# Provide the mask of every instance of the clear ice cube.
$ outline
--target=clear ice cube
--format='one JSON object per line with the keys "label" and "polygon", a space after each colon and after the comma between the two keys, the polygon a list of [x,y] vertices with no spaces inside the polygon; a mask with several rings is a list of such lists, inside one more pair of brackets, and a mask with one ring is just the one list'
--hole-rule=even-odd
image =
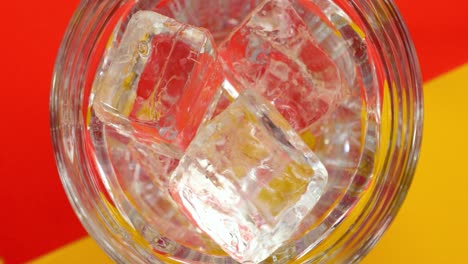
{"label": "clear ice cube", "polygon": [[170,177],[170,192],[184,213],[236,260],[242,263],[252,262],[257,263],[266,258],[289,239],[303,219],[314,206],[325,188],[328,176],[325,168],[316,156],[305,144],[276,109],[265,99],[248,88],[230,105],[201,129],[187,149],[179,164]]}
{"label": "clear ice cube", "polygon": [[[142,219],[146,229],[150,228],[156,232],[157,239],[167,240],[168,243],[179,243],[186,247],[209,253],[215,254],[222,251],[216,243],[194,225],[180,212],[178,207],[169,194],[168,183],[168,177],[178,164],[180,157],[169,149],[166,150],[137,142],[131,138],[121,134],[115,129],[106,125],[104,129],[105,137],[105,143],[107,147],[111,164],[115,175],[115,183],[123,195],[119,198],[114,188],[114,199],[117,206],[130,221],[134,225]],[[129,209],[124,204],[130,204],[134,207]],[[140,214],[139,218],[135,217],[135,213]]]}
{"label": "clear ice cube", "polygon": [[[360,176],[355,173],[359,171],[360,161],[363,154],[363,142],[366,126],[359,94],[359,92],[357,96],[351,96],[343,100],[339,106],[325,119],[321,120],[301,133],[300,135],[303,140],[320,159],[326,168],[328,173],[328,181],[327,186],[322,196],[298,229],[295,236],[301,236],[313,228],[317,228],[317,224],[324,225],[333,225],[334,221],[338,221],[345,216],[350,207],[350,202],[343,199],[349,199],[349,195],[345,197],[348,192],[351,182]],[[320,236],[319,232],[320,228],[314,231]],[[326,217],[328,221],[320,223]]]}
{"label": "clear ice cube", "polygon": [[262,3],[251,14],[218,49],[225,69],[227,79],[238,89],[248,88],[257,91],[272,103],[296,131],[306,128],[325,115],[334,108],[342,93],[341,84],[341,78],[337,66],[325,51],[321,49],[316,40],[310,33],[308,27],[297,11],[297,7],[306,8],[301,5],[305,1],[287,0],[269,0]]}
{"label": "clear ice cube", "polygon": [[201,1],[185,0],[165,0],[158,3],[154,11],[164,15],[175,19],[180,22],[200,27],[207,28],[212,34],[216,42],[222,41],[231,32],[233,28],[237,26],[262,0],[205,0]]}
{"label": "clear ice cube", "polygon": [[214,95],[222,82],[221,69],[218,65],[212,37],[207,30],[180,23],[172,19],[150,11],[139,11],[133,15],[128,24],[117,48],[107,57],[111,64],[102,74],[102,79],[99,84],[94,101],[95,111],[104,122],[113,124],[134,135],[149,138],[154,141],[169,144],[181,150],[185,149],[195,134]]}

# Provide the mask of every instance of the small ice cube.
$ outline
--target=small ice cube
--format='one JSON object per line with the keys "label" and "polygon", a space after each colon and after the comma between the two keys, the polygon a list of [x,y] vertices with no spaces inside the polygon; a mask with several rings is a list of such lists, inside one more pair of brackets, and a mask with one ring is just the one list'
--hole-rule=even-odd
{"label": "small ice cube", "polygon": [[103,72],[102,80],[99,84],[94,101],[94,107],[98,115],[104,122],[119,126],[130,133],[147,137],[153,137],[155,141],[172,145],[181,150],[187,146],[195,134],[215,93],[220,86],[222,79],[221,69],[218,65],[212,37],[207,30],[180,23],[172,19],[150,11],[139,11],[132,16],[117,48],[109,54],[110,66]]}
{"label": "small ice cube", "polygon": [[219,52],[228,79],[237,89],[247,88],[255,90],[269,100],[285,118],[296,131],[306,128],[325,115],[334,108],[340,96],[341,90],[341,78],[337,67],[333,60],[320,47],[317,40],[311,35],[307,26],[294,7],[303,1],[290,0],[271,0],[262,2],[253,12],[232,34],[220,47]]}
{"label": "small ice cube", "polygon": [[169,184],[171,194],[184,213],[236,260],[242,263],[252,262],[257,263],[266,258],[289,239],[303,219],[314,206],[325,188],[328,176],[325,168],[316,156],[305,144],[287,122],[271,104],[253,91],[247,89],[230,105],[201,129],[187,149],[185,154],[171,176]]}
{"label": "small ice cube", "polygon": [[[158,150],[151,146],[139,143],[125,136],[120,134],[113,127],[105,126],[105,138],[111,164],[115,174],[115,179],[118,187],[126,197],[120,197],[120,199],[130,200],[134,210],[139,213],[149,227],[158,233],[161,238],[165,238],[190,248],[209,253],[222,251],[217,244],[187,219],[179,210],[177,205],[172,199],[168,190],[168,177],[175,168],[179,162],[179,156],[175,155],[168,150]],[[114,201],[120,209],[126,207],[122,205],[126,202],[118,199]],[[123,213],[129,218],[132,218],[132,213],[127,211]],[[132,224],[135,219],[131,219]]]}
{"label": "small ice cube", "polygon": [[155,11],[161,14],[175,19],[180,22],[200,27],[207,28],[213,35],[215,41],[222,41],[232,30],[236,26],[241,22],[243,18],[247,16],[262,0],[205,0],[201,1],[185,0],[164,0],[159,2],[154,10]]}
{"label": "small ice cube", "polygon": [[[316,227],[323,219],[328,219],[321,223],[322,227],[329,225],[328,228],[335,222],[342,218],[350,208],[353,201],[348,200],[350,193],[356,197],[360,192],[359,187],[350,190],[350,184],[358,178],[362,179],[366,183],[365,178],[359,175],[361,159],[365,159],[365,150],[363,142],[367,127],[362,112],[364,110],[359,95],[349,97],[343,100],[341,104],[326,118],[321,120],[300,134],[301,138],[313,151],[320,159],[326,168],[328,173],[328,184],[322,196],[298,229],[295,235],[300,235],[310,231],[312,226]],[[320,236],[320,227],[315,233]]]}

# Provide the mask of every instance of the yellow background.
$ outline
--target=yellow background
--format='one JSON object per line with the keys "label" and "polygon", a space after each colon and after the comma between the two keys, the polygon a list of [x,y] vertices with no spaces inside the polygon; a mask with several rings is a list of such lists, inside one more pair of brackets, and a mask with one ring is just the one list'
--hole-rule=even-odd
{"label": "yellow background", "polygon": [[[413,183],[407,198],[400,212],[394,222],[378,244],[361,263],[368,264],[399,263],[403,264],[422,263],[468,263],[468,175],[467,171],[468,163],[467,157],[468,145],[467,141],[468,133],[468,64],[425,84],[424,88],[425,96],[425,116],[422,151],[419,163]],[[112,263],[109,259],[90,238],[85,238],[49,254],[31,263],[36,264]]]}

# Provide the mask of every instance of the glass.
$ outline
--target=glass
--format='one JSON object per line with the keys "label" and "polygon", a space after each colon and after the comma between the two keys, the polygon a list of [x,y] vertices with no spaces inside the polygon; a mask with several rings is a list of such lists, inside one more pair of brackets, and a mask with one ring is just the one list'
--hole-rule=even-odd
{"label": "glass", "polygon": [[[51,96],[51,128],[57,163],[62,181],[75,211],[88,232],[116,263],[248,263],[259,250],[250,251],[251,258],[244,258],[215,238],[227,225],[212,231],[209,221],[189,219],[187,211],[198,213],[176,199],[181,182],[187,181],[184,169],[193,166],[193,159],[204,155],[223,171],[236,166],[233,155],[226,164],[217,163],[210,127],[223,127],[221,138],[244,137],[246,142],[225,145],[232,151],[247,153],[241,163],[254,167],[257,175],[261,173],[257,163],[268,163],[273,172],[264,188],[256,187],[257,181],[250,181],[242,169],[233,169],[235,177],[217,176],[240,184],[256,195],[245,197],[235,191],[231,197],[256,206],[256,211],[271,230],[282,230],[281,239],[263,245],[267,250],[253,263],[357,263],[375,244],[397,213],[410,185],[420,150],[423,114],[420,72],[413,46],[395,5],[390,1],[352,0],[243,0],[177,0],[107,1],[83,0],[75,13],[62,43],[55,67]],[[160,111],[157,118],[145,109],[151,102],[152,91],[143,91],[142,82],[169,95],[177,91],[176,109],[170,105]],[[139,29],[146,19],[157,19],[186,31],[167,29],[181,44],[174,44],[172,57],[160,57],[168,40],[151,29],[154,21]],[[286,225],[278,215],[300,207],[303,197],[308,197],[308,206],[294,224]],[[310,178],[300,176],[313,162],[315,171],[327,170],[319,177],[325,184],[309,185]],[[314,158],[304,163],[290,162],[261,153],[282,153],[292,159],[310,151]],[[157,74],[158,60],[172,66],[173,74]],[[238,127],[231,125],[240,112],[249,123]],[[306,191],[298,196],[290,190],[301,190],[308,186],[319,193],[313,197]],[[186,82],[174,82],[165,86],[154,85],[159,79],[170,83],[175,75]],[[247,131],[255,131],[262,135],[260,142],[248,137]],[[193,59],[195,63],[185,61],[178,69],[175,64],[184,58]],[[213,207],[221,218],[232,215],[219,213],[226,209]],[[201,201],[197,208],[208,206],[198,195],[193,198]],[[306,90],[302,93],[295,92],[298,82]],[[285,194],[298,204],[285,203]],[[279,23],[264,22],[280,16]],[[266,110],[258,110],[257,105],[269,105]],[[295,148],[286,151],[291,141]],[[280,176],[274,176],[277,171],[286,171]],[[187,183],[186,188],[200,188]],[[199,74],[193,78],[189,70]],[[131,55],[138,59],[124,60]]]}

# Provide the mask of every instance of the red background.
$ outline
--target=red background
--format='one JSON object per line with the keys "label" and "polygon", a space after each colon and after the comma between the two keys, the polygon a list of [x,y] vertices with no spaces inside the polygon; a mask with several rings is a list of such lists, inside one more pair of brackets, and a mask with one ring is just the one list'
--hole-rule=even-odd
{"label": "red background", "polygon": [[[0,21],[1,80],[0,105],[2,110],[0,124],[0,173],[2,180],[0,187],[0,255],[8,263],[21,263],[53,250],[85,235],[85,232],[74,214],[62,188],[55,165],[50,138],[48,104],[52,72],[56,54],[69,19],[78,4],[78,0],[51,0],[47,1],[4,1]],[[468,9],[468,1],[452,0],[441,1],[429,0],[424,1],[398,0],[397,2],[413,37],[420,60],[424,79],[428,80],[468,61],[468,27],[466,21],[466,13]]]}

